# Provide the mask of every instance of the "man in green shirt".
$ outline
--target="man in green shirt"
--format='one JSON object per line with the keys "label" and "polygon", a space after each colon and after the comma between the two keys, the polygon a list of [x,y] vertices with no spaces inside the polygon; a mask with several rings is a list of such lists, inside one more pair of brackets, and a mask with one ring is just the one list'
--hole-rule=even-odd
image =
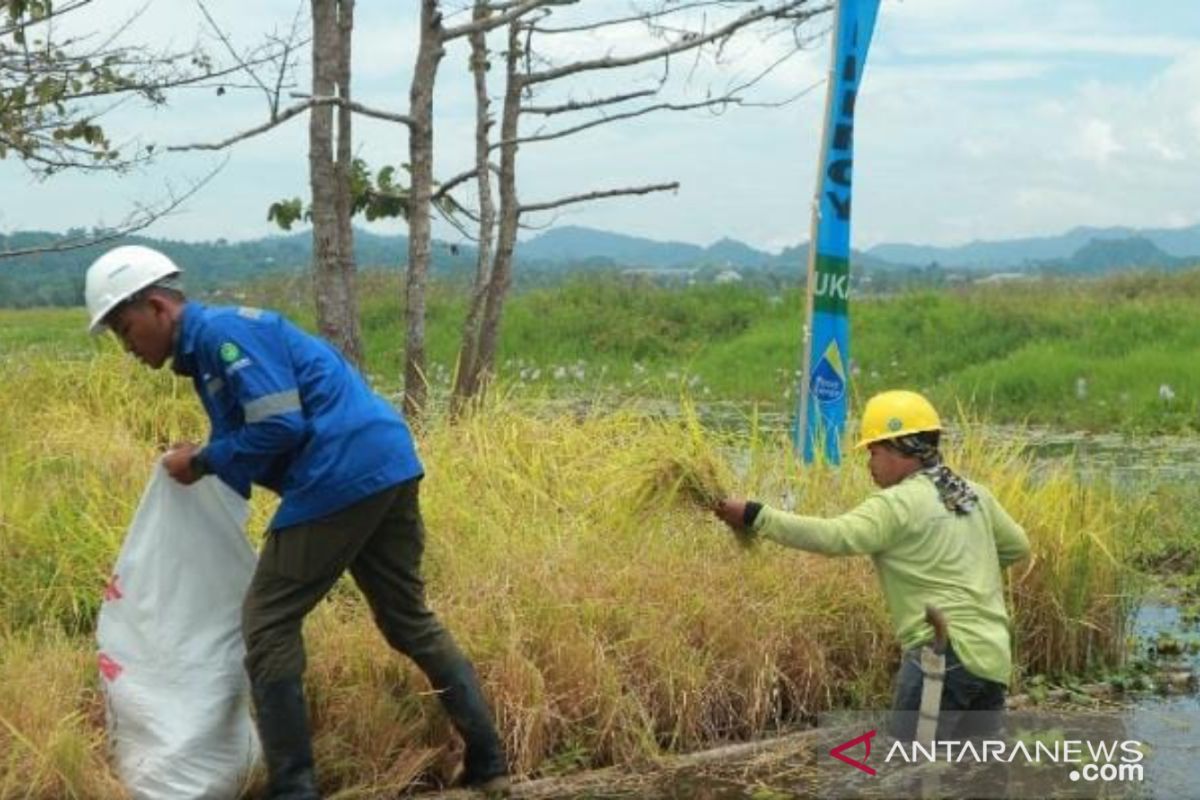
{"label": "man in green shirt", "polygon": [[880,490],[849,512],[830,519],[796,515],[736,497],[719,502],[715,514],[732,527],[792,547],[831,556],[870,555],[876,568],[892,623],[904,651],[895,691],[893,733],[899,738],[913,738],[923,682],[919,652],[934,636],[925,618],[926,605],[940,609],[950,623],[938,739],[978,733],[996,726],[1013,664],[1001,569],[1026,556],[1030,549],[1026,534],[985,487],[962,479],[945,466],[938,450],[941,424],[934,407],[918,393],[891,390],[872,397],[864,411],[860,446],[869,449],[869,471]]}

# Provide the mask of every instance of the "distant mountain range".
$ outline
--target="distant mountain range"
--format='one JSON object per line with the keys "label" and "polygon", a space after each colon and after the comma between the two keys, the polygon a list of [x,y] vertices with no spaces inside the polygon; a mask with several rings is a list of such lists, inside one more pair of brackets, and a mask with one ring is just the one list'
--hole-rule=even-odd
{"label": "distant mountain range", "polygon": [[[576,226],[562,226],[545,232],[519,244],[517,252],[521,262],[545,266],[563,266],[587,262],[622,267],[665,269],[707,267],[786,270],[804,269],[807,263],[807,243],[787,248],[777,254],[759,250],[742,242],[725,237],[706,247],[688,243],[656,240]],[[854,263],[867,268],[894,268],[898,265],[888,263],[868,253],[854,251]]]}
{"label": "distant mountain range", "polygon": [[[941,247],[905,244],[881,244],[851,255],[857,275],[926,273],[933,269],[985,274],[1002,270],[1084,275],[1136,268],[1176,269],[1200,264],[1200,225],[1179,229],[1076,228],[1061,235]],[[777,283],[797,280],[807,266],[807,243],[770,253],[726,237],[707,246],[639,237],[575,226],[565,226],[545,231],[517,244],[517,280],[526,284],[556,279],[560,274],[601,269],[678,270],[761,272]],[[244,241],[185,242],[134,236],[126,241],[160,248],[186,268],[191,287],[204,289],[235,284],[269,274],[292,273],[308,267],[311,259],[311,233],[303,232]],[[81,230],[63,234],[29,231],[0,236],[0,305],[74,304],[81,302],[83,275],[88,264],[112,244],[4,259],[3,252],[51,245],[87,234]],[[408,239],[402,235],[383,236],[359,230],[355,239],[357,263],[364,268],[398,269],[406,262]],[[435,241],[432,268],[436,275],[466,278],[474,272],[474,247]]]}
{"label": "distant mountain range", "polygon": [[[945,247],[886,243],[852,253],[852,263],[862,268],[887,270],[925,268],[934,263],[945,269],[991,271],[1054,268],[1076,271],[1133,267],[1170,268],[1200,261],[1200,224],[1188,228],[1168,229],[1098,228],[1078,227],[1058,236],[987,242]],[[564,226],[542,233],[519,245],[518,251],[522,260],[552,264],[578,263],[585,260],[602,261],[617,265],[662,268],[705,266],[725,266],[742,269],[770,269],[803,267],[807,262],[807,243],[790,247],[775,255],[725,237],[707,247],[681,242],[667,242],[573,226]]]}
{"label": "distant mountain range", "polygon": [[1092,244],[1134,239],[1146,240],[1165,256],[1194,260],[1200,256],[1200,224],[1188,227],[1169,229],[1137,229],[1125,227],[1077,227],[1057,236],[1023,238],[999,241],[978,241],[963,245],[944,247],[904,244],[882,244],[869,248],[868,253],[883,260],[899,264],[926,265],[935,262],[945,267],[997,270],[1008,270],[1056,261],[1067,261],[1083,248]]}

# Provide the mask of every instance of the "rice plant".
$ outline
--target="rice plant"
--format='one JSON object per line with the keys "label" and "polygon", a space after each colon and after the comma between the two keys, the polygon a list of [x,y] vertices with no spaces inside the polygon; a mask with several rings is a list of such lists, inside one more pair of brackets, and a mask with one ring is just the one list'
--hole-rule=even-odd
{"label": "rice plant", "polygon": [[[846,510],[873,490],[865,468],[851,456],[842,468],[798,469],[786,439],[763,431],[753,416],[737,429],[710,431],[687,402],[678,415],[648,415],[633,408],[533,411],[505,398],[481,405],[455,425],[435,418],[423,430],[420,446],[427,470],[421,496],[429,532],[426,575],[432,605],[476,662],[518,774],[529,775],[647,759],[777,732],[833,707],[885,707],[898,653],[868,559],[831,560],[767,545],[744,551],[710,509],[726,493],[794,504],[799,512],[826,515]],[[106,764],[92,633],[103,585],[157,453],[175,440],[204,438],[205,421],[188,385],[165,373],[150,373],[105,345],[71,360],[49,353],[0,362],[0,798],[123,797]],[[1016,446],[991,441],[981,425],[956,438],[948,459],[968,476],[989,484],[1030,533],[1036,557],[1013,571],[1010,584],[1019,667],[1026,671],[1074,673],[1116,664],[1122,658],[1130,589],[1122,539],[1150,519],[1143,509],[1060,473],[1035,473]],[[324,788],[357,797],[389,796],[409,785],[435,786],[447,776],[457,744],[424,678],[374,631],[367,608],[347,581],[313,616],[308,627],[308,691]],[[249,534],[259,537],[274,501],[256,494]]]}

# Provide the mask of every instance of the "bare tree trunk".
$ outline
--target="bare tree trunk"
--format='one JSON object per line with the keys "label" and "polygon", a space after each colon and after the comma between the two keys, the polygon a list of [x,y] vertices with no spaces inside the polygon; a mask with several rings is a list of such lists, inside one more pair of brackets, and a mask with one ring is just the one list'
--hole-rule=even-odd
{"label": "bare tree trunk", "polygon": [[[338,234],[338,311],[341,317],[337,322],[340,333],[339,347],[347,357],[361,369],[366,366],[362,343],[356,287],[356,267],[352,221],[352,205],[350,181],[352,154],[352,110],[342,104],[337,110],[338,123],[335,172],[337,184],[335,199]],[[348,102],[351,98],[351,49],[353,25],[354,0],[339,0],[337,20],[339,39],[337,87],[339,96]]]}
{"label": "bare tree trunk", "polygon": [[[346,165],[341,162],[343,150],[349,156],[349,111],[339,110],[339,160],[335,163],[333,156],[332,104],[312,107],[309,128],[309,158],[312,199],[314,291],[319,332],[337,346],[354,363],[361,366],[361,348],[357,326],[357,312],[353,289],[353,259],[348,240],[350,204]],[[312,0],[313,34],[313,68],[312,91],[314,97],[329,97],[340,88],[349,91],[349,28],[352,18],[347,18],[345,30],[339,29],[339,0]]]}
{"label": "bare tree trunk", "polygon": [[[309,121],[309,159],[312,202],[314,290],[319,331],[327,336],[332,332],[328,311],[333,307],[336,294],[334,285],[338,235],[335,209],[336,177],[332,160],[332,106],[323,106],[311,109]],[[335,0],[312,0],[311,6],[313,30],[312,45],[312,95],[317,96],[330,96],[335,87],[337,39]]]}
{"label": "bare tree trunk", "polygon": [[[477,267],[470,304],[464,325],[455,385],[451,408],[452,414],[458,416],[466,402],[476,395],[479,387],[478,356],[480,323],[488,291],[491,267],[496,211],[492,195],[489,162],[490,145],[489,134],[491,123],[487,85],[488,55],[485,31],[481,29],[470,34],[471,62],[476,102],[476,126],[475,130],[476,162],[475,166],[479,200],[479,214]],[[474,20],[479,21],[487,15],[488,8],[486,0],[476,0]]]}
{"label": "bare tree trunk", "polygon": [[501,121],[501,152],[499,176],[500,215],[495,257],[489,282],[479,337],[477,372],[477,390],[481,390],[494,374],[500,322],[507,293],[511,284],[513,256],[518,228],[520,211],[516,191],[516,165],[518,124],[521,94],[523,86],[519,69],[522,50],[520,43],[520,26],[514,22],[509,27],[508,51],[506,57],[505,95]]}
{"label": "bare tree trunk", "polygon": [[409,140],[411,175],[409,229],[409,254],[406,287],[406,342],[404,411],[411,421],[417,421],[424,409],[427,393],[425,370],[425,290],[431,251],[431,203],[433,180],[433,90],[439,63],[444,53],[442,34],[442,19],[437,0],[421,0],[419,47],[410,90],[410,115],[412,119]]}

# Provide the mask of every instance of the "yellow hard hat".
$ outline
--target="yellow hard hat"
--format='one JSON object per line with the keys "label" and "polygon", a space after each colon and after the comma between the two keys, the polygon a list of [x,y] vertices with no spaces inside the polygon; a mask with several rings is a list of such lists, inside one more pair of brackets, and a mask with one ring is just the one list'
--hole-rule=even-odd
{"label": "yellow hard hat", "polygon": [[915,392],[903,390],[893,390],[877,394],[868,401],[863,413],[859,441],[855,447],[862,448],[871,443],[896,438],[914,433],[941,430],[940,418],[931,403],[923,396]]}

